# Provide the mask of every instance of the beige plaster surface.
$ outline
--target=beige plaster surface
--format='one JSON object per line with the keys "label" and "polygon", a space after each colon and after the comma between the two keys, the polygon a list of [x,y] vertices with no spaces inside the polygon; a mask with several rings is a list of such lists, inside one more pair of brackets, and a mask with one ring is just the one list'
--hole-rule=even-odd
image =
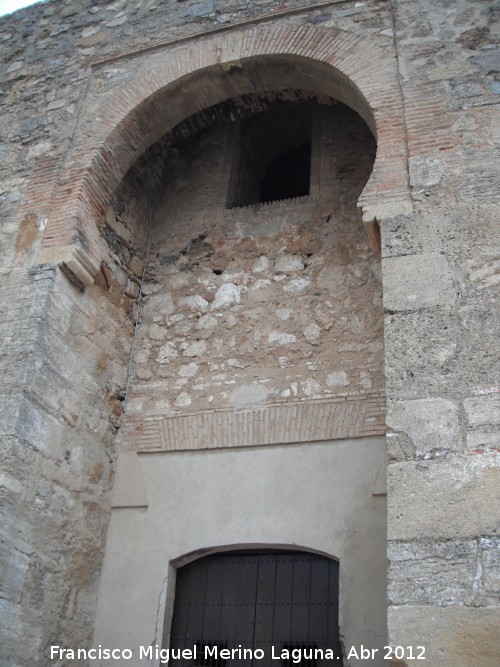
{"label": "beige plaster surface", "polygon": [[[373,485],[385,454],[384,437],[343,440],[301,445],[270,446],[245,449],[144,454],[139,456],[148,504],[147,508],[116,508],[112,514],[100,587],[94,646],[132,648],[135,657],[127,662],[130,666],[148,664],[139,660],[139,646],[161,644],[165,616],[169,618],[175,586],[175,568],[171,563],[196,550],[218,551],[233,546],[242,547],[277,546],[318,551],[340,559],[340,627],[345,646],[384,647],[386,631],[386,540],[385,497],[372,495]],[[373,667],[384,664],[381,659],[372,663]]]}

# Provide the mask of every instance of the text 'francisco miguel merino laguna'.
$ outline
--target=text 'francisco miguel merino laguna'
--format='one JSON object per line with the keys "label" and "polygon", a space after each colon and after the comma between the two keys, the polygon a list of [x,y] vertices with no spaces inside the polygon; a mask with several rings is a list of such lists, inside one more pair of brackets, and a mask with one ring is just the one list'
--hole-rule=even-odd
{"label": "text 'francisco miguel merino laguna'", "polygon": [[[244,648],[240,645],[236,648],[229,649],[215,645],[195,646],[191,649],[164,649],[157,646],[139,646],[139,659],[150,660],[155,659],[165,664],[171,661],[182,660],[195,660],[201,656],[206,660],[228,659],[237,660],[262,660],[266,656],[263,649]],[[135,652],[130,649],[113,649],[105,648],[100,645],[96,648],[88,649],[73,649],[56,646],[50,646],[50,656],[52,660],[60,659],[73,660],[129,660],[133,658]],[[322,659],[337,660],[337,652],[329,648],[324,649],[314,648],[296,648],[290,649],[271,646],[271,660],[289,660],[297,664],[303,660]]]}

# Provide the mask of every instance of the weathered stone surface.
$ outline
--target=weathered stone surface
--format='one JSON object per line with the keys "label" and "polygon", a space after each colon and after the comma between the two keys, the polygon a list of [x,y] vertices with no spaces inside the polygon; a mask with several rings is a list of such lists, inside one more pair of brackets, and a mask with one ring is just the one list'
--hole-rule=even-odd
{"label": "weathered stone surface", "polygon": [[410,186],[417,189],[430,187],[438,185],[443,175],[443,163],[438,157],[410,157],[409,162]]}
{"label": "weathered stone surface", "polygon": [[[425,664],[453,667],[472,664],[476,667],[493,667],[500,651],[500,643],[497,630],[500,619],[499,608],[480,609],[458,606],[436,607],[413,605],[415,606],[389,606],[389,628],[392,644],[401,646],[424,647]],[[414,662],[408,660],[407,665]],[[417,655],[415,649],[413,655]]]}
{"label": "weathered stone surface", "polygon": [[388,590],[389,604],[396,606],[407,605],[461,605],[474,592],[478,558],[478,549],[476,540],[450,541],[443,542],[418,542],[391,543],[388,548],[389,568],[389,583]]}
{"label": "weathered stone surface", "polygon": [[418,255],[422,253],[422,242],[419,237],[420,225],[416,216],[410,215],[405,215],[392,218],[386,218],[381,221],[381,237],[382,247],[381,251],[382,257],[402,256],[411,255]]}
{"label": "weathered stone surface", "polygon": [[229,307],[240,302],[240,292],[237,286],[232,283],[226,283],[219,288],[215,294],[215,298],[212,304],[213,310]]}
{"label": "weathered stone surface", "polygon": [[480,396],[464,399],[464,409],[469,427],[488,426],[500,426],[500,395],[491,395],[489,396]]}
{"label": "weathered stone surface", "polygon": [[432,605],[436,600],[440,606],[457,605],[464,605],[468,607],[484,607],[497,605],[500,583],[499,542],[498,537],[481,538],[472,540],[449,540],[442,542],[398,542],[390,543],[388,548],[389,566],[389,603],[396,606],[425,604]]}
{"label": "weathered stone surface", "polygon": [[385,317],[385,348],[386,362],[385,371],[390,394],[399,400],[414,399],[424,397],[442,397],[445,391],[448,397],[454,397],[458,401],[471,394],[496,386],[500,372],[500,361],[496,346],[500,335],[500,325],[495,303],[481,303],[476,305],[469,305],[450,311],[446,309],[408,313],[395,313]]}
{"label": "weathered stone surface", "polygon": [[388,450],[390,458],[397,460],[404,460],[410,458],[421,458],[425,459],[440,458],[462,451],[463,447],[458,406],[452,402],[444,399],[424,399],[402,402],[398,401],[388,403],[387,425],[390,429],[388,436]]}
{"label": "weathered stone surface", "polygon": [[500,54],[497,49],[495,49],[480,55],[473,58],[473,63],[481,68],[485,70],[489,73],[494,72],[500,72]]}
{"label": "weathered stone surface", "polygon": [[500,471],[497,452],[449,461],[430,461],[414,463],[398,463],[388,466],[388,494],[390,498],[388,535],[390,540],[404,540],[436,538],[459,538],[493,534],[497,530],[498,516],[497,508],[500,501]]}
{"label": "weathered stone surface", "polygon": [[304,266],[301,256],[291,255],[284,255],[277,258],[274,264],[274,271],[279,272],[292,273],[303,270]]}
{"label": "weathered stone surface", "polygon": [[383,260],[384,304],[385,309],[391,311],[405,311],[442,305],[451,306],[456,302],[456,292],[453,286],[453,280],[449,265],[445,257],[434,253],[432,254],[398,257],[390,257]]}
{"label": "weathered stone surface", "polygon": [[165,294],[159,294],[151,296],[148,300],[144,308],[144,314],[152,316],[154,318],[169,315],[174,313],[174,307],[171,295],[169,293]]}
{"label": "weathered stone surface", "polygon": [[484,289],[492,287],[500,283],[500,250],[491,250],[487,248],[482,250],[479,256],[472,258],[467,264],[468,276],[471,282],[480,289]]}

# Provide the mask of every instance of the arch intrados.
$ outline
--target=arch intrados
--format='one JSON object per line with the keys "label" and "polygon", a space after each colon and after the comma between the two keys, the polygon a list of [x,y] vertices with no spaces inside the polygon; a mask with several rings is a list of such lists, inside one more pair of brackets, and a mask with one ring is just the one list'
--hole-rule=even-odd
{"label": "arch intrados", "polygon": [[[238,97],[288,89],[304,90],[311,93],[330,97],[348,106],[361,116],[376,138],[377,130],[374,116],[369,104],[355,84],[339,70],[326,63],[295,55],[264,55],[241,60],[238,65],[226,70],[217,64],[185,75],[151,94],[125,116],[107,138],[105,150],[120,156],[112,190],[116,187],[133,163],[164,135],[187,118],[208,108]],[[136,142],[131,152],[127,147],[125,136],[129,134],[132,127],[135,135],[143,137],[139,146]]]}
{"label": "arch intrados", "polygon": [[75,135],[75,144],[60,173],[59,185],[49,205],[52,211],[44,236],[40,261],[59,262],[83,284],[91,284],[100,264],[100,229],[106,208],[127,171],[146,150],[182,120],[206,107],[249,92],[288,88],[311,90],[336,98],[358,113],[365,120],[378,142],[377,154],[371,176],[358,201],[363,208],[363,222],[371,225],[380,212],[402,213],[410,206],[404,133],[401,119],[401,102],[396,69],[391,52],[380,49],[369,41],[344,31],[310,26],[293,27],[280,24],[231,32],[177,47],[171,51],[147,54],[126,84],[118,86],[107,95],[96,113],[89,113]]}

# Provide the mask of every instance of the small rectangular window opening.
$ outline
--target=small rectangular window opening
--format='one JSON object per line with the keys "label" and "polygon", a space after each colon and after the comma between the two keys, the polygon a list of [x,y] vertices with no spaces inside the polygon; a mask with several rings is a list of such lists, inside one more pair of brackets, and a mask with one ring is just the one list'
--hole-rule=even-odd
{"label": "small rectangular window opening", "polygon": [[312,119],[313,111],[310,105],[284,104],[256,114],[239,123],[239,137],[236,148],[238,153],[234,156],[228,204],[228,208],[236,208],[261,203],[268,203],[307,196],[310,194],[312,139]]}

